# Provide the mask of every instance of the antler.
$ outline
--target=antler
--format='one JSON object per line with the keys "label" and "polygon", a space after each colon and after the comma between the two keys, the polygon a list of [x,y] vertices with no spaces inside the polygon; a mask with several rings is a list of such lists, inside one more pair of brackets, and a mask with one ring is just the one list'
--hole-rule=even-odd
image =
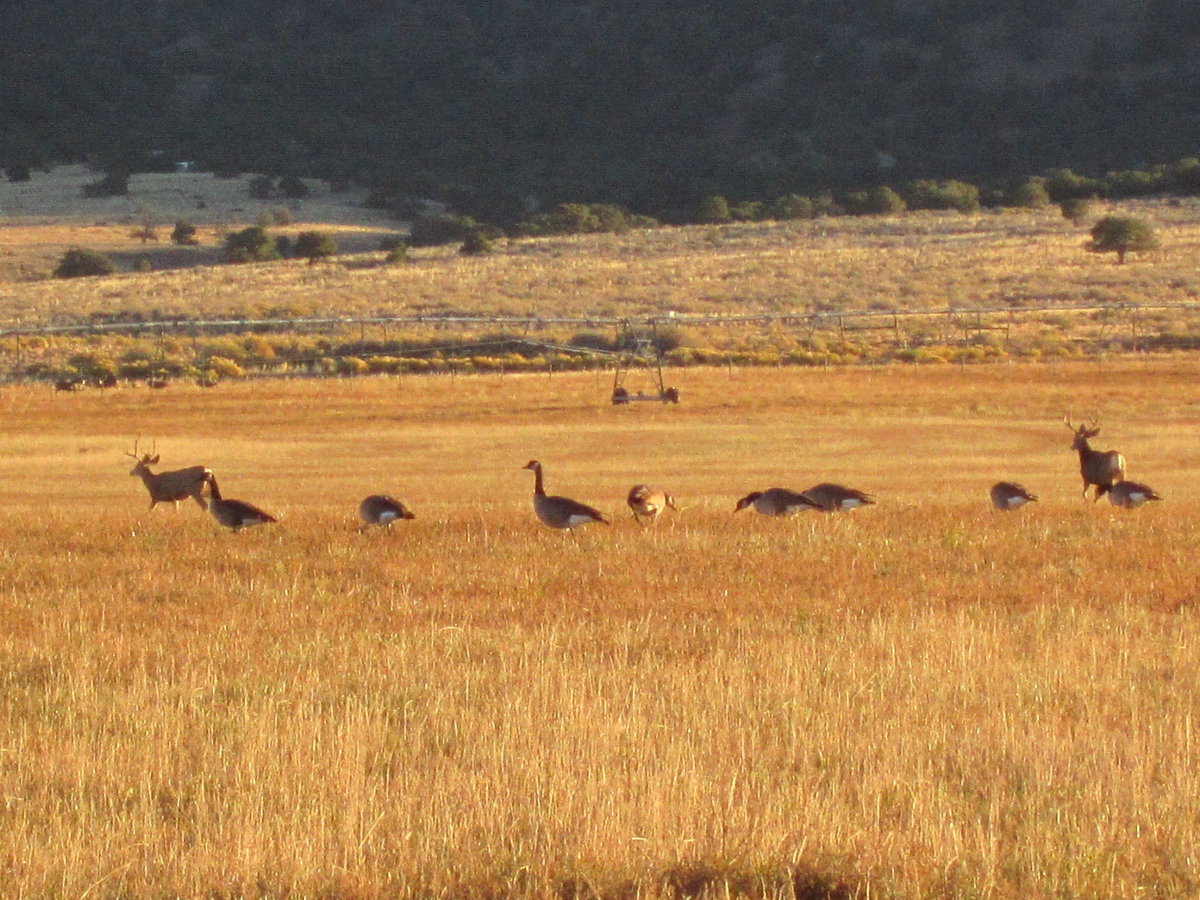
{"label": "antler", "polygon": [[1071,422],[1068,410],[1068,412],[1064,414],[1064,422],[1066,426],[1073,431],[1077,430]]}
{"label": "antler", "polygon": [[135,441],[134,445],[133,452],[123,451],[125,456],[126,455],[136,460],[139,459],[138,452],[138,445],[140,441],[140,435]]}

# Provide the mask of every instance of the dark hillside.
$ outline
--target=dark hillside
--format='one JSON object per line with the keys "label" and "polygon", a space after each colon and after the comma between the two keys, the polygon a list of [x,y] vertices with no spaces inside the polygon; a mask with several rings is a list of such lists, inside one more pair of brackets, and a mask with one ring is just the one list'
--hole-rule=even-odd
{"label": "dark hillside", "polygon": [[816,0],[746,4],[722,0],[678,4],[643,2],[309,0],[9,0],[0,9],[0,160],[17,176],[25,166],[90,158],[110,167],[139,168],[185,158],[219,170],[363,177],[387,190],[556,202],[562,200],[616,201],[649,207],[713,192],[753,197],[927,177],[992,179],[1062,167],[1095,174],[1193,155],[1200,140],[1199,18],[1186,0],[1107,0],[1045,4],[1019,0]]}

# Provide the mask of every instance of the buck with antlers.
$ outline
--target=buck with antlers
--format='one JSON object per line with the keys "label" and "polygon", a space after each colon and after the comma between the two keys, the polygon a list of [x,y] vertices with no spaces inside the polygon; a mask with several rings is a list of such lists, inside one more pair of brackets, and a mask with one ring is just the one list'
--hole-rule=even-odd
{"label": "buck with antlers", "polygon": [[1083,481],[1083,497],[1087,496],[1088,487],[1094,486],[1093,502],[1097,500],[1124,479],[1126,463],[1124,458],[1117,450],[1097,451],[1090,447],[1089,440],[1099,434],[1098,420],[1094,417],[1090,424],[1073,425],[1068,415],[1063,418],[1065,423],[1074,433],[1072,449],[1078,453],[1080,461],[1080,469]]}
{"label": "buck with antlers", "polygon": [[178,501],[191,496],[202,509],[208,509],[207,504],[201,493],[203,486],[213,480],[213,472],[205,466],[194,466],[178,470],[157,473],[151,472],[149,466],[157,464],[159,460],[157,453],[138,455],[138,444],[136,440],[133,453],[124,454],[135,460],[135,464],[128,474],[141,477],[150,495],[150,508],[161,502],[171,502],[177,507]]}

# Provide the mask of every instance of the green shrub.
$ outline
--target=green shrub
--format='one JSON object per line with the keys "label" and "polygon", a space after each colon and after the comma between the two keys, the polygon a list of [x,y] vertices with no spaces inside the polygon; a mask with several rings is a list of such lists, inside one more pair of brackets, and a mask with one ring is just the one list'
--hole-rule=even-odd
{"label": "green shrub", "polygon": [[1006,206],[1034,209],[1048,205],[1051,200],[1042,180],[1038,179],[1028,179],[1014,186],[1004,194],[1004,202]]}
{"label": "green shrub", "polygon": [[493,245],[491,240],[479,229],[475,229],[467,234],[459,250],[460,254],[467,255],[483,255],[489,253],[493,250]]}
{"label": "green shrub", "polygon": [[954,209],[965,213],[976,212],[980,206],[980,192],[978,187],[963,182],[952,180],[916,180],[906,186],[905,199],[911,209]]}
{"label": "green shrub", "polygon": [[66,251],[54,271],[54,276],[58,278],[68,278],[83,277],[113,274],[116,270],[115,264],[104,254],[98,251],[86,249],[73,248]]}
{"label": "green shrub", "polygon": [[1050,198],[1053,202],[1060,203],[1065,200],[1075,198],[1094,198],[1103,195],[1103,185],[1097,180],[1077,175],[1069,169],[1060,168],[1051,171],[1045,178],[1044,185]]}
{"label": "green shrub", "polygon": [[409,245],[416,247],[441,245],[464,241],[470,233],[479,231],[481,227],[480,223],[470,217],[440,214],[421,216],[414,220],[410,228]]}
{"label": "green shrub", "polygon": [[280,179],[278,186],[278,190],[284,196],[291,199],[301,199],[308,196],[309,189],[303,180],[295,176],[288,175]]}
{"label": "green shrub", "polygon": [[255,262],[281,259],[281,254],[276,242],[262,226],[250,226],[226,237],[224,252],[226,261],[233,263]]}
{"label": "green shrub", "polygon": [[1062,215],[1077,226],[1083,223],[1092,214],[1093,202],[1090,198],[1080,197],[1072,197],[1064,200],[1059,204]]}
{"label": "green shrub", "polygon": [[776,199],[770,206],[770,214],[775,218],[785,220],[807,218],[812,218],[815,214],[815,207],[811,198],[795,194],[788,194]]}
{"label": "green shrub", "polygon": [[326,258],[337,254],[338,246],[332,235],[326,232],[314,231],[304,231],[297,235],[292,249],[295,256],[308,259],[310,263],[314,263],[319,259]]}
{"label": "green shrub", "polygon": [[114,170],[106,173],[104,177],[97,181],[85,185],[82,190],[83,196],[87,198],[101,198],[117,196],[126,196],[129,192],[128,183],[130,175],[127,171]]}
{"label": "green shrub", "polygon": [[198,244],[199,240],[197,236],[197,228],[194,224],[181,220],[176,222],[171,235],[172,242],[178,245],[189,246],[193,246]]}
{"label": "green shrub", "polygon": [[275,189],[274,179],[268,176],[259,175],[252,178],[249,183],[248,188],[248,193],[251,198],[261,200],[269,199],[273,196]]}
{"label": "green shrub", "polygon": [[714,195],[702,200],[697,210],[696,221],[703,224],[721,224],[731,221],[731,214],[728,202],[724,196]]}

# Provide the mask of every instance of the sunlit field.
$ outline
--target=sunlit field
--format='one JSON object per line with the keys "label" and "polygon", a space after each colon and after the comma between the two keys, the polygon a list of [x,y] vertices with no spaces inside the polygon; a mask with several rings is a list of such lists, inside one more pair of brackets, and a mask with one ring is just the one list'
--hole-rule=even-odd
{"label": "sunlit field", "polygon": [[[688,370],[677,377],[683,404],[610,406],[611,374],[276,380],[58,395],[43,387],[0,387],[0,894],[15,897],[556,898],[989,898],[1190,896],[1200,887],[1200,774],[1195,766],[1200,688],[1197,468],[1200,362],[1176,360],[968,367]],[[224,494],[263,506],[280,522],[233,535],[190,501],[153,509],[126,456],[137,439],[162,455],[161,470],[203,462],[217,471]],[[1124,452],[1131,477],[1152,484],[1166,500],[1132,511],[1086,501],[1063,415],[1100,419],[1099,445]],[[846,514],[770,518],[733,508],[741,495],[775,485],[800,489],[830,479],[872,492],[878,505]],[[544,462],[548,489],[597,506],[612,522],[564,535],[534,519],[527,460]],[[623,507],[628,487],[643,480],[672,490],[680,508],[643,527]],[[357,501],[375,491],[402,498],[418,515],[387,530],[359,530]],[[1042,501],[1012,514],[992,511],[986,491],[999,478],[1024,482]]]}

